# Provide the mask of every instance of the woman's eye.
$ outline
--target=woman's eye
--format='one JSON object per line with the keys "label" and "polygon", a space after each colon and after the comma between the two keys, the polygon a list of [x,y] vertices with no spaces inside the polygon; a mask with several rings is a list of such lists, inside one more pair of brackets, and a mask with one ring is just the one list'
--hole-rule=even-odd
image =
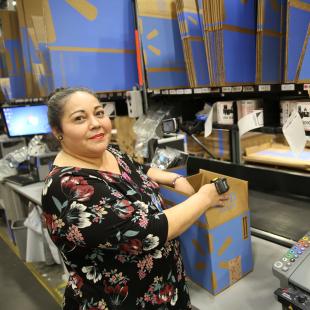
{"label": "woman's eye", "polygon": [[105,115],[103,110],[99,111],[97,111],[96,115],[100,117],[103,117]]}
{"label": "woman's eye", "polygon": [[81,122],[79,121],[83,121],[84,117],[82,116],[79,116],[75,117],[74,121]]}

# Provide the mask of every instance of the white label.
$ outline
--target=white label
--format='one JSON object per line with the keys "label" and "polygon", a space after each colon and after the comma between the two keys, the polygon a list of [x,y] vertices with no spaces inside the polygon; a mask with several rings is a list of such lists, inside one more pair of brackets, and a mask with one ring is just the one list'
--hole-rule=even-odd
{"label": "white label", "polygon": [[122,92],[118,92],[117,95],[118,97],[122,97],[123,95],[123,93]]}
{"label": "white label", "polygon": [[232,87],[232,92],[241,92],[242,90],[242,86],[234,86],[236,87]]}
{"label": "white label", "polygon": [[202,88],[201,91],[201,93],[210,93],[211,92],[211,88]]}
{"label": "white label", "polygon": [[219,93],[220,92],[220,88],[212,88],[211,91],[213,93]]}
{"label": "white label", "polygon": [[271,89],[271,85],[259,85],[258,90],[262,92],[265,91],[270,91]]}
{"label": "white label", "polygon": [[222,91],[223,93],[232,92],[232,87],[222,87]]}
{"label": "white label", "polygon": [[239,131],[239,135],[240,137],[247,132],[254,129],[259,128],[264,126],[263,115],[263,111],[261,110],[256,110],[251,113],[246,115],[239,120],[238,123]]}
{"label": "white label", "polygon": [[169,90],[162,90],[162,94],[164,95],[168,95],[169,94]]}
{"label": "white label", "polygon": [[254,92],[254,86],[243,86],[243,92]]}
{"label": "white label", "polygon": [[292,113],[283,126],[282,130],[285,137],[291,149],[297,156],[303,151],[306,144],[307,140],[306,136],[302,119],[296,108]]}
{"label": "white label", "polygon": [[147,89],[147,93],[152,93],[154,91],[151,89]]}
{"label": "white label", "polygon": [[173,89],[171,89],[170,91],[169,89],[169,94],[172,95],[176,95],[177,93],[177,91]]}
{"label": "white label", "polygon": [[184,90],[183,89],[179,89],[175,92],[179,95],[180,95],[184,94]]}
{"label": "white label", "polygon": [[194,90],[194,94],[201,94],[202,93],[202,89],[200,88],[195,88]]}
{"label": "white label", "polygon": [[295,85],[293,84],[282,84],[281,86],[281,90],[284,91],[291,91],[295,90]]}
{"label": "white label", "polygon": [[184,94],[192,94],[192,90],[190,89],[185,89],[184,92]]}
{"label": "white label", "polygon": [[156,89],[155,91],[154,89],[154,95],[159,95],[160,94],[160,90]]}

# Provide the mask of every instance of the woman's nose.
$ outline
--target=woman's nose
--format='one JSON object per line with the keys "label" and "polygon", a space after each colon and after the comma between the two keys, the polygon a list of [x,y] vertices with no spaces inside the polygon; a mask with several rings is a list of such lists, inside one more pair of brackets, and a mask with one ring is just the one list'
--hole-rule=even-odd
{"label": "woman's nose", "polygon": [[100,122],[97,117],[93,116],[91,116],[90,119],[90,126],[92,127],[96,127],[100,126]]}

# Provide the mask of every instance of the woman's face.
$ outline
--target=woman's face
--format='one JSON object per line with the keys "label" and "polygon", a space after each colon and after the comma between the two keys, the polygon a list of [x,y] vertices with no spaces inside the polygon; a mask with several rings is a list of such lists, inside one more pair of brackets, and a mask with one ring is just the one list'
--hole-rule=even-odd
{"label": "woman's face", "polygon": [[112,125],[109,117],[104,114],[104,109],[98,100],[92,94],[80,91],[71,95],[64,106],[64,113],[61,122],[63,132],[62,135],[63,136],[62,145],[63,150],[71,154],[82,157],[93,158],[100,157],[107,147],[110,141]]}

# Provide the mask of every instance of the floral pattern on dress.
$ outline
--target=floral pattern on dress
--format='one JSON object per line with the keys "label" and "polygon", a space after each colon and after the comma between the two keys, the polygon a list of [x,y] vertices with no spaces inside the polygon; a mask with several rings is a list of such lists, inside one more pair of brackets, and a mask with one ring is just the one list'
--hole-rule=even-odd
{"label": "floral pattern on dress", "polygon": [[63,310],[81,309],[86,310],[92,309],[109,310],[169,309],[182,310],[191,309],[179,244],[177,240],[166,241],[168,230],[167,218],[162,211],[164,204],[159,192],[159,186],[146,175],[147,169],[134,161],[115,147],[109,146],[108,150],[114,155],[118,162],[121,174],[98,170],[74,167],[60,167],[54,166],[45,183],[42,195],[42,203],[43,213],[50,236],[59,249],[69,273],[69,278],[64,297]]}

